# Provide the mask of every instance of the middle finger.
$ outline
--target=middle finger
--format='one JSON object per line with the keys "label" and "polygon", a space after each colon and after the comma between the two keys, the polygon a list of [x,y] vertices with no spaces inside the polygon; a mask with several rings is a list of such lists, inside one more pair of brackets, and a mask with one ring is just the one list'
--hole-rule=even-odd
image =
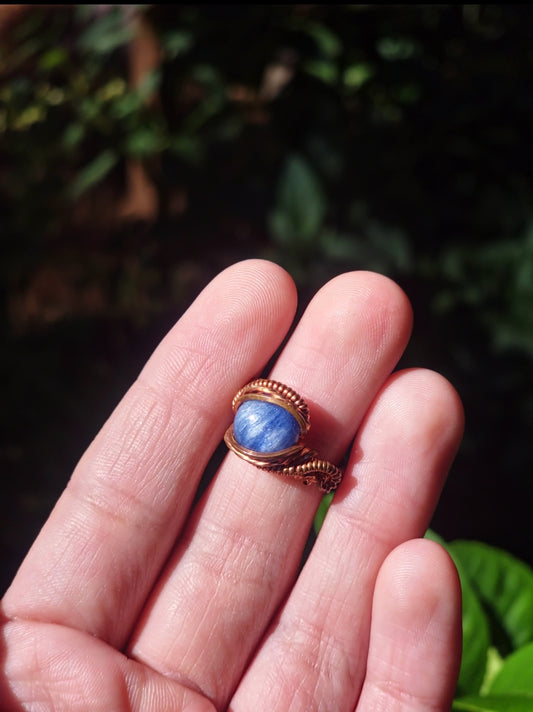
{"label": "middle finger", "polygon": [[[150,598],[131,641],[129,654],[156,670],[203,692],[219,708],[226,704],[260,638],[295,577],[320,493],[285,479],[258,470],[230,453],[191,519]],[[272,376],[298,391],[310,405],[312,425],[309,442],[326,459],[337,460],[348,446],[369,404],[401,355],[410,333],[411,313],[406,297],[392,281],[374,274],[360,272],[343,275],[331,281],[315,296],[276,364]]]}

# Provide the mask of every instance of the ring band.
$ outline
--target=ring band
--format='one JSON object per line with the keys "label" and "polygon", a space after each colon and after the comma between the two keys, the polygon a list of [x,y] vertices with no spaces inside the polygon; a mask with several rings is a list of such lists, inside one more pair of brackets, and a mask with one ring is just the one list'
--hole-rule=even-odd
{"label": "ring band", "polygon": [[256,379],[240,389],[233,399],[232,408],[235,414],[233,423],[227,430],[224,437],[227,446],[237,455],[246,461],[263,470],[276,473],[296,479],[305,485],[316,484],[323,493],[334,492],[342,480],[343,474],[341,469],[329,462],[321,459],[316,451],[306,447],[303,442],[310,428],[310,418],[308,405],[295,391],[279,382],[267,379]]}

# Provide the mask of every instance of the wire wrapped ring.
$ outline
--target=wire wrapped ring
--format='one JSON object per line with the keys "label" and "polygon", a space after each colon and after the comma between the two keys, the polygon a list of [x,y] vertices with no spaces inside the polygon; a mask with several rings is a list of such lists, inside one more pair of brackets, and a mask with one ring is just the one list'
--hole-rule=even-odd
{"label": "wire wrapped ring", "polygon": [[279,382],[268,379],[256,379],[239,390],[232,402],[232,408],[235,414],[234,422],[227,430],[224,437],[227,446],[237,455],[246,461],[261,469],[297,479],[305,485],[316,484],[323,493],[334,492],[342,480],[343,474],[341,469],[329,462],[321,459],[316,451],[305,447],[303,440],[310,429],[310,418],[308,405],[295,391]]}

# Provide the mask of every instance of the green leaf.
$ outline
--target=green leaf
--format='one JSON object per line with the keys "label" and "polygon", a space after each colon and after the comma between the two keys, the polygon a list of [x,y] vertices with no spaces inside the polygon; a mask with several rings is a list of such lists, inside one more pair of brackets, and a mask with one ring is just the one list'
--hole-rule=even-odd
{"label": "green leaf", "polygon": [[155,127],[146,126],[138,128],[125,138],[125,152],[129,155],[140,157],[145,157],[159,153],[165,145],[165,137],[162,131]]}
{"label": "green leaf", "polygon": [[390,61],[404,60],[408,59],[417,53],[418,49],[417,44],[411,38],[405,37],[383,37],[377,41],[377,48],[378,52],[385,60]]}
{"label": "green leaf", "polygon": [[162,47],[166,57],[169,59],[174,59],[179,55],[186,53],[192,46],[194,42],[194,37],[191,32],[180,28],[162,34],[161,39]]}
{"label": "green leaf", "polygon": [[79,122],[72,122],[66,126],[62,139],[63,145],[68,149],[72,149],[79,145],[82,140],[84,139],[86,132],[85,126]]}
{"label": "green leaf", "polygon": [[269,223],[270,229],[278,243],[285,246],[290,246],[293,241],[294,233],[294,227],[289,215],[279,210],[277,210],[270,215]]}
{"label": "green leaf", "polygon": [[338,76],[339,72],[337,63],[329,60],[308,60],[303,66],[304,71],[327,84],[335,84],[338,80]]}
{"label": "green leaf", "polygon": [[363,62],[359,62],[346,68],[343,77],[344,84],[348,87],[357,89],[369,80],[373,75],[375,70],[370,64]]}
{"label": "green leaf", "polygon": [[292,17],[289,24],[291,29],[305,33],[312,39],[320,55],[329,58],[335,58],[339,56],[342,51],[343,46],[342,41],[338,35],[332,29],[321,22],[317,22],[307,19],[303,20],[300,18]]}
{"label": "green leaf", "polygon": [[461,582],[463,609],[463,644],[461,666],[457,688],[458,694],[465,694],[479,691],[485,676],[490,639],[488,622],[478,598],[459,565],[458,570]]}
{"label": "green leaf", "polygon": [[105,13],[98,16],[98,11],[93,11],[93,17],[85,30],[80,36],[78,42],[80,47],[87,52],[101,54],[107,54],[128,43],[133,37],[135,32],[133,24],[128,19],[127,14],[124,8],[110,5],[110,9],[106,9],[101,12]]}
{"label": "green leaf", "polygon": [[452,708],[453,712],[532,712],[533,708],[533,696],[503,695],[491,695],[486,697],[480,696],[468,696],[454,700]]}
{"label": "green leaf", "polygon": [[57,69],[57,68],[65,65],[69,60],[69,56],[67,50],[63,47],[53,47],[48,50],[39,58],[38,65],[39,69],[46,72]]}
{"label": "green leaf", "polygon": [[188,163],[199,165],[204,158],[205,154],[205,150],[200,140],[196,137],[184,135],[178,135],[169,139],[168,146],[169,152],[177,156]]}
{"label": "green leaf", "polygon": [[479,691],[485,676],[490,639],[488,622],[478,598],[459,563],[455,560],[461,582],[463,613],[462,619],[463,635],[463,645],[461,666],[457,688],[459,694]]}
{"label": "green leaf", "polygon": [[342,43],[339,37],[332,30],[321,23],[315,22],[306,22],[304,28],[307,32],[314,40],[321,54],[326,57],[333,58],[337,57],[342,52]]}
{"label": "green leaf", "polygon": [[157,69],[148,72],[143,78],[136,90],[139,97],[142,102],[147,101],[160,87],[162,78],[161,71]]}
{"label": "green leaf", "polygon": [[530,643],[509,656],[504,662],[499,672],[494,679],[490,689],[490,694],[509,694],[526,695],[530,696],[533,710],[533,643]]}
{"label": "green leaf", "polygon": [[320,242],[323,253],[325,257],[332,260],[345,261],[354,261],[361,257],[361,246],[360,242],[355,235],[346,234],[342,234],[334,230],[325,228],[321,233],[321,237]]}
{"label": "green leaf", "polygon": [[506,552],[483,543],[467,541],[457,541],[450,544],[450,552],[479,596],[488,614],[491,625],[492,641],[503,655],[533,641],[533,571],[525,564]]}
{"label": "green leaf", "polygon": [[481,696],[489,693],[493,682],[503,665],[503,659],[496,648],[494,646],[490,646],[488,651],[485,675],[480,691]]}
{"label": "green leaf", "polygon": [[83,168],[74,181],[70,191],[72,197],[77,198],[87,190],[101,181],[110,171],[114,167],[118,160],[118,155],[109,149],[101,152],[96,158]]}
{"label": "green leaf", "polygon": [[425,534],[424,538],[434,541],[438,543],[442,546],[447,549],[447,545],[444,539],[433,530],[432,529],[428,529]]}
{"label": "green leaf", "polygon": [[293,154],[288,158],[281,175],[278,187],[276,208],[271,216],[271,228],[275,238],[284,243],[294,240],[301,247],[306,246],[317,234],[321,228],[327,210],[325,194],[316,175],[306,160],[299,155]]}
{"label": "green leaf", "polygon": [[117,98],[113,103],[111,107],[111,113],[113,117],[119,120],[138,113],[143,105],[144,101],[137,91],[133,90],[134,91],[128,91],[123,95]]}
{"label": "green leaf", "polygon": [[314,521],[314,525],[315,533],[318,534],[321,528],[326,515],[333,498],[333,492],[324,496],[321,501],[315,515]]}

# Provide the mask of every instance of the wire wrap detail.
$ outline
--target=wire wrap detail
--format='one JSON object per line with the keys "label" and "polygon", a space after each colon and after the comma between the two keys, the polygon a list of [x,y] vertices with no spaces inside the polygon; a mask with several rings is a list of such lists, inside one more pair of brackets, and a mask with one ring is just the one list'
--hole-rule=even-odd
{"label": "wire wrap detail", "polygon": [[316,484],[323,493],[334,492],[343,478],[343,471],[332,463],[320,458],[317,451],[307,448],[303,441],[310,428],[310,415],[308,405],[298,393],[281,383],[270,379],[256,379],[239,390],[233,399],[232,406],[234,414],[245,400],[256,400],[269,402],[283,407],[295,417],[300,427],[300,438],[296,444],[281,451],[264,453],[251,450],[238,443],[235,437],[232,424],[227,430],[224,437],[226,444],[233,452],[246,461],[263,470],[296,479],[305,485]]}

